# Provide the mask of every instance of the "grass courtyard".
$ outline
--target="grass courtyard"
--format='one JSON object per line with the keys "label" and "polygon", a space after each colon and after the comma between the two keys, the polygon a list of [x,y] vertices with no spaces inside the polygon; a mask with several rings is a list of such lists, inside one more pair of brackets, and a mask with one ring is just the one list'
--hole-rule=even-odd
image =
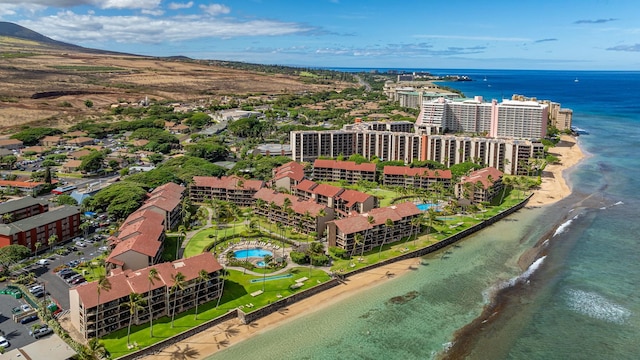
{"label": "grass courtyard", "polygon": [[[166,339],[220,316],[237,308],[241,308],[245,312],[251,312],[275,301],[329,280],[329,276],[325,271],[307,267],[298,267],[289,270],[290,277],[272,280],[267,275],[264,279],[269,280],[263,282],[263,277],[244,274],[240,271],[229,270],[225,280],[224,292],[218,308],[216,310],[216,300],[199,306],[197,320],[195,316],[195,308],[176,315],[173,328],[171,326],[171,316],[166,316],[153,321],[153,337],[150,337],[149,323],[131,327],[130,343],[139,345],[134,349],[129,349],[127,345],[127,328],[121,329],[101,339],[112,358],[116,358]],[[296,280],[307,278],[299,288],[291,290],[291,285],[296,284]],[[264,291],[260,295],[252,296],[251,294],[260,291]]]}

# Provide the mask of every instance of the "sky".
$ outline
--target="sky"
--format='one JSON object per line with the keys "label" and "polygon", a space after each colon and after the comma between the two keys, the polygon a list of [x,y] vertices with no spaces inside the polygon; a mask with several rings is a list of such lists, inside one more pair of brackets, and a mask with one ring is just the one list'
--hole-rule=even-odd
{"label": "sky", "polygon": [[201,0],[179,1],[151,0],[0,0],[0,20],[18,24],[54,39],[86,47],[151,56],[185,56],[196,59],[225,60],[308,67],[510,69],[577,70],[640,70],[640,0],[605,0],[473,1],[451,0],[394,1],[388,0],[277,0],[211,1]]}

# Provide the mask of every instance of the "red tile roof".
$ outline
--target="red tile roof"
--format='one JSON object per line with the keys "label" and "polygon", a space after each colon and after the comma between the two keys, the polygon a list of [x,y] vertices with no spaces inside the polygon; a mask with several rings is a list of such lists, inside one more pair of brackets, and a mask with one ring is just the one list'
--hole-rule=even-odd
{"label": "red tile roof", "polygon": [[351,171],[355,171],[376,172],[376,165],[373,163],[364,163],[358,164],[352,161],[341,161],[333,160],[317,159],[314,163],[314,168],[321,168],[342,169]]}
{"label": "red tile roof", "polygon": [[308,200],[304,200],[296,196],[278,192],[274,190],[263,188],[257,192],[254,196],[255,199],[260,199],[264,201],[268,204],[273,203],[282,208],[287,197],[291,202],[291,208],[295,213],[303,215],[308,212],[312,216],[318,216],[323,209],[326,214],[329,208],[324,205],[319,204],[310,199]]}
{"label": "red tile roof", "polygon": [[0,180],[0,187],[7,187],[28,188],[35,188],[44,184],[44,183],[40,182],[36,182],[16,181],[4,180]]}
{"label": "red tile roof", "polygon": [[[421,214],[421,212],[413,202],[406,202],[382,208],[377,208],[372,210],[367,213],[359,214],[349,217],[333,221],[336,226],[345,234],[349,234],[361,232],[383,224],[389,219],[396,222],[404,218]],[[369,225],[368,218],[370,215],[373,219],[373,223]]]}
{"label": "red tile roof", "polygon": [[356,203],[363,203],[374,196],[361,192],[354,190],[348,189],[338,195],[337,198],[345,202],[349,208]]}
{"label": "red tile roof", "polygon": [[247,190],[256,190],[260,189],[264,187],[264,181],[258,180],[251,180],[245,179],[235,176],[224,176],[220,178],[215,177],[199,176],[193,176],[193,182],[195,186],[214,188],[221,188],[229,190],[241,188],[238,186],[241,181],[242,185],[242,189]]}
{"label": "red tile roof", "polygon": [[404,175],[413,177],[418,176],[430,178],[451,179],[452,175],[450,170],[433,170],[426,168],[415,168],[400,166],[385,166],[383,170],[384,175]]}
{"label": "red tile roof", "polygon": [[304,177],[304,166],[297,162],[293,161],[274,169],[274,180],[277,180],[286,177],[290,178],[297,181],[301,181]]}
{"label": "red tile roof", "polygon": [[331,198],[336,197],[336,196],[344,191],[344,189],[342,188],[326,184],[319,184],[318,186],[314,187],[311,191],[312,193],[324,196]]}
{"label": "red tile roof", "polygon": [[[151,268],[156,268],[160,279],[155,281],[151,288],[156,289],[164,286],[169,287],[173,285],[172,275],[174,276],[180,271],[185,277],[185,281],[190,281],[197,278],[201,269],[211,273],[221,270],[222,266],[218,263],[213,254],[209,252],[207,252],[188,258],[177,260],[173,262],[154,265],[146,268],[134,271],[128,271],[108,277],[111,287],[110,291],[102,290],[99,299],[102,304],[127,296],[133,292],[140,293],[144,293],[148,291],[149,287],[148,273]],[[87,309],[98,306],[97,281],[93,281],[76,287],[69,291],[77,291],[82,305]]]}
{"label": "red tile roof", "polygon": [[[487,167],[482,169],[471,172],[469,176],[464,176],[460,179],[460,183],[475,183],[479,182],[483,184],[484,189],[488,189],[498,180],[503,176],[503,172],[495,168],[491,167]],[[491,176],[492,181],[488,180]]]}
{"label": "red tile roof", "polygon": [[310,180],[304,179],[306,180],[302,180],[296,187],[297,190],[303,191],[311,193],[312,191],[318,184]]}

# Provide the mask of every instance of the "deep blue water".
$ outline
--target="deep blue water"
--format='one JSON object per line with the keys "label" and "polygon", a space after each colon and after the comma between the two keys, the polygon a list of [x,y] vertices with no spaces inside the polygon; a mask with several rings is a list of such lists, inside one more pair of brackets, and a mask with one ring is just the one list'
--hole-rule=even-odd
{"label": "deep blue water", "polygon": [[[513,93],[555,101],[574,110],[573,124],[590,132],[579,138],[579,144],[590,156],[565,175],[572,185],[574,195],[550,207],[522,210],[508,220],[495,225],[465,240],[447,253],[435,253],[423,259],[429,265],[330,307],[300,318],[227,349],[211,358],[314,359],[423,359],[437,356],[454,341],[464,349],[468,359],[640,359],[640,163],[640,72],[452,70],[424,69],[438,75],[453,74],[470,76],[476,81],[446,83],[470,96],[481,95],[487,99],[510,98]],[[525,283],[510,281],[523,271],[516,265],[520,255],[540,243],[544,243],[533,273]],[[507,291],[498,292],[499,307],[488,316],[483,311],[491,295],[506,286]],[[419,296],[405,304],[389,304],[388,299],[416,290]]]}

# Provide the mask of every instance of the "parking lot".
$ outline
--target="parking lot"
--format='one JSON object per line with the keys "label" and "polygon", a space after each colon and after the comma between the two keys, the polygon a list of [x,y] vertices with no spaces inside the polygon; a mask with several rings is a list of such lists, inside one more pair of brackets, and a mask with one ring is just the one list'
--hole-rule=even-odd
{"label": "parking lot", "polygon": [[[68,291],[71,285],[67,284],[63,279],[53,272],[53,269],[63,264],[66,264],[73,260],[88,261],[101,254],[98,247],[102,246],[100,242],[94,243],[87,243],[85,248],[79,248],[65,256],[55,255],[49,258],[48,264],[45,265],[35,264],[25,270],[35,273],[37,282],[44,285],[46,291],[52,299],[60,305],[64,309],[69,309],[70,304]],[[71,243],[66,245],[68,247]]]}
{"label": "parking lot", "polygon": [[[12,309],[27,303],[24,299],[16,299],[12,296],[8,295],[0,294],[0,330],[4,333],[4,337],[9,341],[10,345],[9,350],[24,346],[32,343],[38,341],[28,334],[33,324],[38,324],[40,320],[25,324],[15,323],[12,318]],[[0,287],[4,288],[7,284],[1,282]]]}

